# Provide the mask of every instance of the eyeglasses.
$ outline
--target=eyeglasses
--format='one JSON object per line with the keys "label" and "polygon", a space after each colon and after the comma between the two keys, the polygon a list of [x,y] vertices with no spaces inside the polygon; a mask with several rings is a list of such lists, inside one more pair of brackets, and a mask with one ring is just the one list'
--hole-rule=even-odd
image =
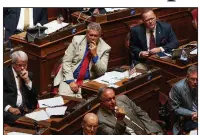
{"label": "eyeglasses", "polygon": [[105,99],[102,101],[107,102],[111,102],[111,101],[116,99],[116,97],[111,98]]}
{"label": "eyeglasses", "polygon": [[19,64],[15,63],[16,66],[20,68],[23,67],[27,67],[27,64]]}
{"label": "eyeglasses", "polygon": [[144,22],[148,23],[152,22],[156,20],[156,17],[152,17],[154,18],[149,18],[148,20],[144,20]]}
{"label": "eyeglasses", "polygon": [[98,125],[86,125],[86,128],[90,129],[94,129],[98,128]]}

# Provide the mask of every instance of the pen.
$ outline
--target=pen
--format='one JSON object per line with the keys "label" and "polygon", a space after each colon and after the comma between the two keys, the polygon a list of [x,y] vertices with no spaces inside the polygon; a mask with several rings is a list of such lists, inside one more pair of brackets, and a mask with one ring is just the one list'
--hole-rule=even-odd
{"label": "pen", "polygon": [[109,84],[109,82],[104,80],[100,80],[104,82],[105,82]]}

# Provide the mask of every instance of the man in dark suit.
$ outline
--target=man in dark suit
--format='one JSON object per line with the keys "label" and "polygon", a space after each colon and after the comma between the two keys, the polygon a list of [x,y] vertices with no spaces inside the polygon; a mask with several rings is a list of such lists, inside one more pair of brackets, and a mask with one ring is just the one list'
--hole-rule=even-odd
{"label": "man in dark suit", "polygon": [[163,135],[163,131],[157,123],[153,121],[149,118],[148,114],[139,107],[125,95],[121,95],[117,97],[115,97],[115,93],[113,89],[109,88],[103,88],[99,90],[98,96],[100,100],[100,107],[97,113],[97,115],[99,119],[99,125],[98,130],[105,135],[157,135]]}
{"label": "man in dark suit", "polygon": [[4,66],[3,75],[3,91],[4,95],[3,95],[4,123],[11,125],[14,125],[16,120],[21,116],[30,111],[36,108],[37,103],[36,96],[37,98],[37,93],[32,82],[32,74],[27,71],[27,68],[28,58],[25,52],[21,51],[16,51],[11,54],[12,64],[11,66],[5,67]]}
{"label": "man in dark suit", "polygon": [[[4,8],[3,11],[3,25],[5,29],[5,41],[9,40],[9,37],[13,35],[14,34],[20,33],[20,32],[24,31],[24,20],[26,19],[25,15],[24,17],[25,9],[28,9],[28,13],[29,17],[28,22],[29,20],[29,27],[34,26],[39,23],[39,24],[43,25],[47,23],[48,22],[48,18],[47,9],[45,8]],[[9,47],[12,47],[10,43],[9,42]]]}
{"label": "man in dark suit", "polygon": [[132,59],[132,63],[137,67],[135,68],[140,68],[146,70],[147,70],[146,66],[145,65],[146,58],[147,58],[153,54],[155,54],[159,52],[169,52],[173,49],[177,48],[178,46],[178,42],[174,32],[173,31],[170,24],[164,22],[156,21],[156,16],[151,8],[147,8],[142,11],[141,15],[143,23],[134,27],[131,28],[130,36],[130,48]]}
{"label": "man in dark suit", "polygon": [[82,124],[82,130],[79,132],[74,135],[101,135],[97,132],[98,124],[98,118],[96,114],[92,113],[88,113],[84,116]]}

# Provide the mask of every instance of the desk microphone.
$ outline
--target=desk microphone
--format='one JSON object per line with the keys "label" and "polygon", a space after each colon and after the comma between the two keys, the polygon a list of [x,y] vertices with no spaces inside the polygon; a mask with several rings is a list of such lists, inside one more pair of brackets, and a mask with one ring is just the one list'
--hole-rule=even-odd
{"label": "desk microphone", "polygon": [[89,18],[94,15],[89,11],[89,9],[86,10],[84,12],[84,10],[80,12],[78,18],[77,17],[77,22],[80,23],[80,21],[79,20],[82,13],[86,13],[89,12],[91,16],[86,17],[85,21],[84,19],[84,24],[87,19],[88,21],[88,17]]}

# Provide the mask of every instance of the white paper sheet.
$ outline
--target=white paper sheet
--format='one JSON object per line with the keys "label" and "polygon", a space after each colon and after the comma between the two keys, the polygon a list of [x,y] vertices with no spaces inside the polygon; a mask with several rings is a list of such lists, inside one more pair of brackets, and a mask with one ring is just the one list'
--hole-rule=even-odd
{"label": "white paper sheet", "polygon": [[61,107],[47,108],[46,107],[46,112],[50,118],[51,115],[65,115],[65,112],[67,108],[67,106],[63,106]]}
{"label": "white paper sheet", "polygon": [[44,110],[40,110],[40,111],[29,113],[25,115],[27,117],[33,119],[37,121],[46,120],[50,118]]}
{"label": "white paper sheet", "polygon": [[10,132],[6,134],[9,135],[33,135],[31,134],[26,133],[14,132]]}
{"label": "white paper sheet", "polygon": [[189,53],[191,54],[197,54],[197,49],[194,49],[194,50]]}
{"label": "white paper sheet", "polygon": [[60,96],[58,97],[56,97],[42,100],[38,100],[39,106],[41,108],[49,107],[60,106],[64,105],[64,101],[62,97]]}
{"label": "white paper sheet", "polygon": [[57,20],[53,20],[55,21],[52,21],[42,26],[48,27],[47,28],[49,29],[45,30],[45,34],[50,34],[68,25],[70,23],[61,22],[63,23],[58,23]]}
{"label": "white paper sheet", "polygon": [[106,12],[111,12],[119,10],[128,9],[126,8],[105,8]]}
{"label": "white paper sheet", "polygon": [[197,130],[193,130],[191,131],[190,131],[189,135],[197,135]]}

